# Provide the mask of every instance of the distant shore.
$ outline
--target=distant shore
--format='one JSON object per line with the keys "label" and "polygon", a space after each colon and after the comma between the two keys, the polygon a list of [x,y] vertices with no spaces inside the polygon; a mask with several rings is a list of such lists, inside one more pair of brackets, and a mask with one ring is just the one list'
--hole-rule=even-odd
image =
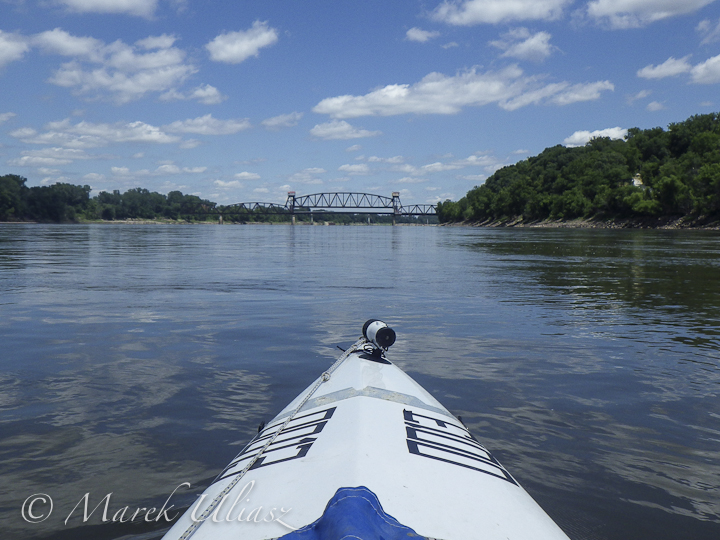
{"label": "distant shore", "polygon": [[[225,225],[229,226],[238,225],[271,225],[276,226],[293,225],[290,221],[280,222],[256,222],[252,221],[244,222],[232,222],[228,221],[223,223],[216,221],[189,221],[166,219],[154,219],[139,219],[107,220],[86,220],[70,222],[61,222],[15,221],[0,221],[0,225],[11,224],[31,224],[76,225],[101,224],[104,225]],[[298,221],[294,226],[393,226],[391,223],[374,223],[356,222],[342,223],[330,221],[319,220],[314,222],[302,221]],[[438,226],[437,222],[433,224],[413,223],[396,223],[394,226]]]}
{"label": "distant shore", "polygon": [[[720,230],[720,218],[663,217],[661,218],[589,219],[555,220],[536,220],[526,221],[521,218],[517,218],[501,220],[467,221],[426,225],[427,224],[397,223],[397,226],[477,227],[500,228],[547,228],[602,229],[652,229],[675,230]],[[293,225],[289,222],[227,222],[223,224],[213,221],[189,221],[165,219],[152,220],[148,219],[126,219],[122,220],[87,220],[72,222],[64,222],[59,224],[72,225],[103,224],[108,225],[275,225]],[[348,225],[367,226],[389,226],[389,223],[377,223],[367,224],[362,222],[342,223],[317,221],[313,222],[297,222],[295,226],[344,226]],[[0,221],[0,225],[9,224],[47,224],[46,222],[26,221]]]}
{"label": "distant shore", "polygon": [[526,221],[521,218],[517,218],[502,220],[489,220],[478,222],[467,221],[441,224],[441,226],[453,226],[526,228],[562,228],[595,229],[652,229],[683,230],[687,229],[698,230],[720,230],[720,218],[688,217],[679,217],[608,219],[539,220]]}

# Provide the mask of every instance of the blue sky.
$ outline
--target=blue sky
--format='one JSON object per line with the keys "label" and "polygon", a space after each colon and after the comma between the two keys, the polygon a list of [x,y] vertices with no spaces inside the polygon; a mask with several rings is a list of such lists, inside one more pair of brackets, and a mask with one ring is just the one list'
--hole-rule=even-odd
{"label": "blue sky", "polygon": [[152,191],[192,193],[223,204],[254,201],[284,202],[289,189],[301,194],[329,191],[357,191],[387,195],[398,190],[405,205],[459,198],[501,166],[514,163],[557,144],[582,145],[594,134],[622,137],[628,127],[657,127],[720,109],[720,2],[715,0],[365,0],[361,2],[297,0],[0,0],[0,174],[20,174],[31,186],[65,182],[91,186],[95,192],[144,187]]}

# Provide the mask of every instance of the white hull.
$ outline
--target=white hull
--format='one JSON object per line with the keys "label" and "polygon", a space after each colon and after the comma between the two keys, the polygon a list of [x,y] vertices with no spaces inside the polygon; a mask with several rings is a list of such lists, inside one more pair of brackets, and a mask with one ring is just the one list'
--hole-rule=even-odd
{"label": "white hull", "polygon": [[[338,488],[364,486],[376,495],[385,512],[423,537],[450,540],[568,540],[565,534],[456,418],[418,384],[397,367],[360,351],[347,354],[326,382],[319,379],[271,421],[205,492],[205,497],[178,520],[164,538],[168,540],[213,540],[234,539],[261,540],[281,537],[292,531],[287,526],[301,528],[319,519]],[[260,456],[255,455],[276,435],[275,439]],[[239,474],[253,461],[253,466],[240,478]],[[302,409],[295,411],[304,399]]]}

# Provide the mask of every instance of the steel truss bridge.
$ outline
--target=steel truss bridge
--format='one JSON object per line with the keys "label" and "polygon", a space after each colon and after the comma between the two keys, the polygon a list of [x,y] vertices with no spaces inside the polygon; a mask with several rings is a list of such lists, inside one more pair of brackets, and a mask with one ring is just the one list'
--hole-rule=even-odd
{"label": "steel truss bridge", "polygon": [[391,197],[373,194],[350,192],[333,192],[321,193],[299,196],[292,190],[288,195],[285,205],[261,202],[252,202],[238,203],[217,208],[213,212],[221,215],[231,215],[248,213],[279,214],[290,214],[294,219],[294,215],[306,215],[331,210],[342,210],[349,213],[388,214],[395,216],[436,216],[436,205],[424,204],[419,204],[407,206],[402,205],[399,192],[393,192]]}

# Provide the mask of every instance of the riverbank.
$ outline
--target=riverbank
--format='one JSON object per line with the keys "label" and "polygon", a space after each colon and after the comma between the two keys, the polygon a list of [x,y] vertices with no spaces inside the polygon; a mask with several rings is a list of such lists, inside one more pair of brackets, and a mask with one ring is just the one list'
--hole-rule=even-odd
{"label": "riverbank", "polygon": [[[227,221],[223,222],[215,221],[195,221],[175,220],[163,218],[153,219],[141,219],[110,220],[85,220],[69,221],[57,223],[53,222],[23,221],[0,221],[0,225],[19,224],[46,224],[79,225],[97,224],[108,225],[219,225],[272,225],[276,226],[289,225],[293,225],[291,221],[275,222],[265,222],[257,221],[237,222]],[[386,223],[368,223],[359,221],[347,223],[321,220],[319,221],[297,221],[294,226],[364,226],[408,226],[412,227],[421,226],[438,226],[437,223],[430,224],[418,223],[397,223],[394,225],[390,222]]]}
{"label": "riverbank", "polygon": [[564,228],[599,229],[665,229],[678,230],[683,229],[706,230],[720,230],[720,218],[716,217],[709,218],[705,217],[686,217],[665,217],[655,218],[651,217],[618,219],[598,219],[548,220],[532,220],[526,221],[521,218],[515,218],[502,220],[468,221],[440,224],[444,226],[498,227],[527,228]]}

